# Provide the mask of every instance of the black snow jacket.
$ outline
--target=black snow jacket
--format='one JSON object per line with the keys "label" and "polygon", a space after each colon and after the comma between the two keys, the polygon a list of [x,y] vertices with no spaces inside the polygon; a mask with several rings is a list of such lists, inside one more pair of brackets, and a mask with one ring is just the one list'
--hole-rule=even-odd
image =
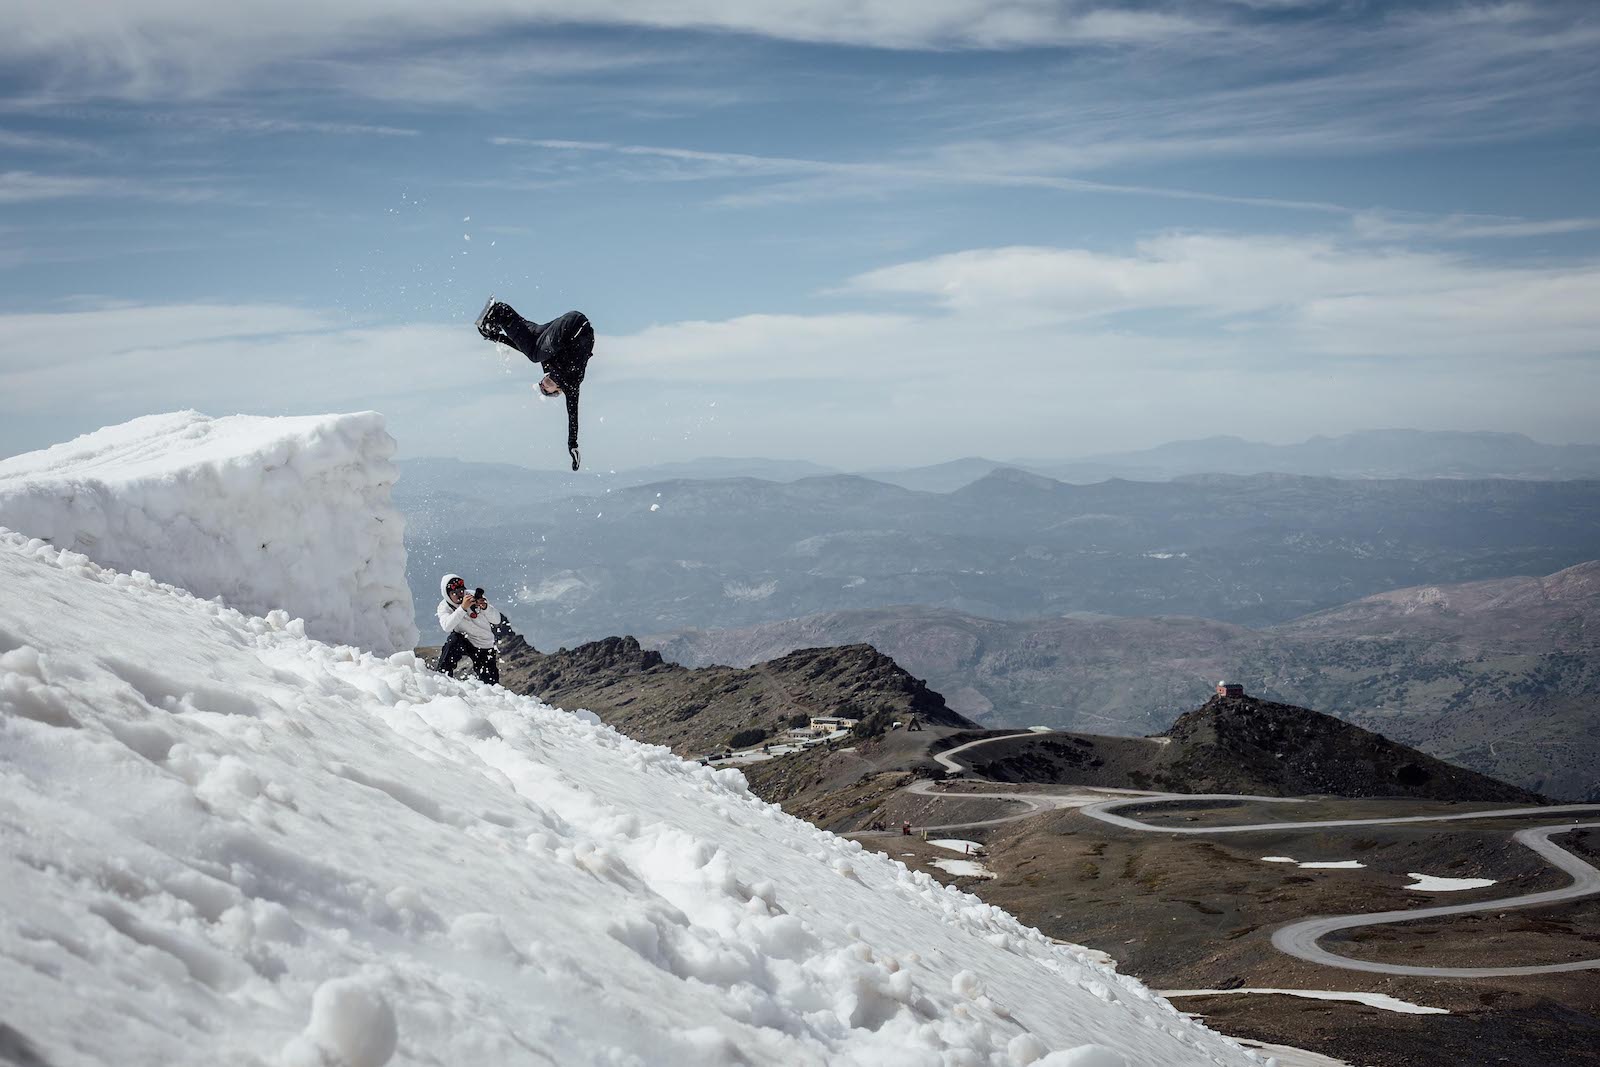
{"label": "black snow jacket", "polygon": [[521,352],[531,361],[535,362],[560,385],[565,398],[568,420],[568,451],[573,453],[574,471],[577,467],[579,395],[588,363],[593,353],[594,331],[591,323],[581,311],[570,311],[542,325],[523,318],[505,305],[498,305],[506,310],[491,322],[501,331],[500,339]]}
{"label": "black snow jacket", "polygon": [[592,325],[586,316],[578,311],[570,311],[545,324],[529,324],[536,335],[536,354],[526,353],[531,360],[536,358],[544,372],[552,376],[561,387],[565,398],[568,418],[568,450],[578,448],[578,411],[580,388],[585,376],[587,365],[593,353],[594,333]]}

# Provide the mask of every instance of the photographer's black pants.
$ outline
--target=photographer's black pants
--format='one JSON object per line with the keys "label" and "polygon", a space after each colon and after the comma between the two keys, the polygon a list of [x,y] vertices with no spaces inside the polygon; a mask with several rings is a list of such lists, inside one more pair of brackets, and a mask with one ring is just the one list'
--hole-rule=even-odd
{"label": "photographer's black pants", "polygon": [[434,669],[451,676],[463,655],[469,656],[477,676],[484,683],[492,685],[499,683],[498,650],[494,646],[484,649],[477,649],[462,633],[451,633],[442,648]]}

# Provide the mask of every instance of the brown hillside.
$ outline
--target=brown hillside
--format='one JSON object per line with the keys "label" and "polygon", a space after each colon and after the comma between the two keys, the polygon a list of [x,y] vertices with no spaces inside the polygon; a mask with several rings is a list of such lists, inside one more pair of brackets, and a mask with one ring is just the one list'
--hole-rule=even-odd
{"label": "brown hillside", "polygon": [[[779,738],[789,726],[813,716],[840,715],[862,719],[867,727],[917,716],[926,724],[969,728],[974,724],[949,709],[941,696],[869,645],[804,649],[746,669],[723,667],[689,668],[665,662],[659,653],[642,649],[634,637],[614,637],[546,655],[517,640],[502,653],[502,685],[563,707],[586,708],[631,737],[670,747],[681,755],[697,756],[727,744],[740,732],[760,731],[764,737]],[[742,745],[759,743],[747,736]]]}

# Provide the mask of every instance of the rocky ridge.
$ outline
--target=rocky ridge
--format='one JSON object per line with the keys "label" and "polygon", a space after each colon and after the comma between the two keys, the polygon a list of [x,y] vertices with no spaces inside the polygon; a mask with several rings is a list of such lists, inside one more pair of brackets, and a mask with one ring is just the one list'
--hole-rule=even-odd
{"label": "rocky ridge", "polygon": [[1001,781],[1132,787],[1175,792],[1280,796],[1397,797],[1450,801],[1543,802],[1538,794],[1435,758],[1373,732],[1310,709],[1247,697],[1213,697],[1203,706],[1179,716],[1164,737],[1135,739],[1057,733],[1001,740],[973,751],[972,769],[978,776]]}
{"label": "rocky ridge", "polygon": [[697,756],[738,741],[737,748],[783,738],[789,726],[802,725],[813,716],[842,716],[862,720],[861,735],[883,732],[891,721],[917,719],[927,725],[972,728],[976,725],[948,708],[942,697],[868,644],[802,649],[748,668],[715,667],[689,668],[664,661],[659,652],[643,649],[634,637],[613,637],[550,653],[542,653],[517,637],[502,647],[502,685],[535,696],[561,707],[588,709],[633,738],[667,746],[682,755]]}

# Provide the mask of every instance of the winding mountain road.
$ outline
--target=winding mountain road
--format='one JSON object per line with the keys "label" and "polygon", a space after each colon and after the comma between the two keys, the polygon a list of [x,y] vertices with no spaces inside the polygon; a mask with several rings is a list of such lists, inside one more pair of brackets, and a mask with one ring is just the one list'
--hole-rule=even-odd
{"label": "winding mountain road", "polygon": [[[1464,968],[1393,964],[1353,959],[1335,954],[1320,946],[1319,939],[1336,931],[1482,912],[1538,907],[1600,894],[1600,870],[1549,839],[1577,829],[1600,828],[1600,821],[1576,821],[1523,828],[1513,837],[1574,879],[1568,887],[1505,898],[1427,908],[1307,919],[1280,928],[1272,934],[1272,946],[1288,955],[1318,965],[1376,973],[1443,978],[1480,978],[1557,973],[1600,969],[1600,959],[1531,966]],[[1025,811],[994,819],[930,826],[925,830],[943,832],[997,825],[1064,808],[1077,808],[1086,816],[1121,828],[1144,832],[1191,835],[1442,822],[1570,813],[1600,813],[1600,805],[1581,804],[1510,808],[1443,815],[1263,823],[1208,827],[1180,827],[1147,823],[1114,812],[1129,806],[1201,800],[1302,804],[1301,799],[1223,794],[1176,794],[1095,788],[1092,793],[1051,794],[1007,792],[940,792],[926,779],[905,790],[915,795],[1004,800],[1026,804]],[[1006,739],[999,737],[975,740],[934,757],[955,774],[968,769],[952,757],[978,745]],[[1104,793],[1123,793],[1124,797],[1103,800]]]}
{"label": "winding mountain road", "polygon": [[969,765],[962,764],[954,759],[956,755],[975,747],[1016,737],[1038,736],[1039,731],[1024,731],[995,737],[981,738],[961,745],[941,753],[934,754],[933,758],[951,774],[961,774],[971,769]]}
{"label": "winding mountain road", "polygon": [[1274,932],[1271,943],[1280,951],[1306,961],[1332,967],[1387,974],[1438,977],[1476,978],[1541,974],[1600,969],[1600,958],[1556,964],[1491,968],[1428,967],[1357,960],[1331,953],[1317,943],[1324,936],[1338,930],[1487,911],[1496,911],[1539,906],[1572,900],[1600,893],[1600,870],[1550,841],[1550,836],[1582,828],[1600,828],[1600,821],[1528,828],[1517,832],[1513,838],[1573,877],[1573,883],[1566,888],[1476,903],[1420,909],[1312,919],[1283,927]]}
{"label": "winding mountain road", "polygon": [[[1134,792],[1130,791],[1097,789],[1092,793],[1055,794],[987,793],[968,792],[952,793],[940,792],[935,787],[937,783],[924,779],[912,784],[903,791],[913,795],[947,798],[995,799],[1021,802],[1027,809],[1010,815],[983,820],[937,825],[927,825],[920,828],[930,832],[938,832],[994,826],[1030,817],[1044,812],[1069,808],[1080,808],[1104,802],[1106,792]],[[1140,794],[1132,799],[1151,798],[1149,794]]]}

